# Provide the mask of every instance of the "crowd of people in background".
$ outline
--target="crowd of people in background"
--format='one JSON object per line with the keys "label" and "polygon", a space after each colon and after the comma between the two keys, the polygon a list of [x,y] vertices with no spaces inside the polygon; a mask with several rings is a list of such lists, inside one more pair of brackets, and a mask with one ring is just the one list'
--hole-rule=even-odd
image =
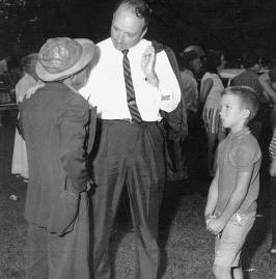
{"label": "crowd of people in background", "polygon": [[[188,139],[194,133],[198,136],[198,129],[205,132],[207,144],[202,146],[202,141],[196,141],[194,136],[192,141],[185,141],[188,146],[188,150],[195,149],[194,144],[198,144],[197,148],[205,148],[208,161],[208,174],[211,178],[216,174],[212,171],[216,170],[216,166],[217,148],[218,143],[229,134],[229,129],[224,129],[221,124],[221,97],[226,88],[230,86],[245,86],[254,90],[259,102],[259,108],[254,118],[248,122],[248,126],[252,135],[256,138],[261,148],[263,154],[263,158],[270,162],[269,170],[263,172],[266,176],[270,174],[270,197],[272,240],[271,247],[269,251],[272,255],[275,255],[276,247],[275,238],[275,206],[276,202],[275,195],[275,127],[275,119],[276,88],[275,84],[276,79],[275,72],[276,66],[275,59],[272,57],[265,63],[255,51],[248,51],[241,56],[239,68],[233,69],[238,73],[230,74],[226,79],[223,71],[227,73],[227,64],[222,66],[219,62],[219,56],[223,54],[218,51],[210,50],[202,55],[202,50],[198,51],[198,46],[191,46],[188,52],[180,53],[179,59],[181,72],[184,84],[187,84],[184,94],[187,103],[189,130]],[[217,108],[217,114],[207,114],[210,120],[206,116],[206,107],[208,107],[208,98],[212,97],[211,93],[215,85],[217,89],[217,94],[213,101],[213,110]],[[207,80],[211,84],[207,85],[206,81],[206,76],[210,76],[211,71],[214,80]],[[210,72],[210,57],[215,65]],[[217,128],[210,131],[210,123]],[[192,71],[187,79],[187,70]],[[267,166],[267,162],[263,164],[263,168]],[[219,138],[217,131],[221,133]]]}
{"label": "crowd of people in background", "polygon": [[[127,187],[129,201],[136,242],[136,278],[157,278],[159,254],[157,242],[158,232],[158,217],[166,175],[166,153],[173,151],[164,149],[166,142],[172,140],[181,144],[173,147],[175,153],[184,153],[184,158],[177,158],[185,162],[182,179],[190,176],[192,171],[192,158],[200,149],[206,157],[206,176],[211,182],[205,213],[207,229],[216,236],[216,257],[213,270],[216,278],[243,278],[240,262],[240,250],[256,216],[255,204],[259,190],[259,173],[261,165],[261,150],[264,158],[270,155],[272,240],[270,253],[276,255],[276,188],[276,63],[274,59],[264,62],[255,51],[248,51],[240,58],[239,74],[225,79],[220,73],[232,63],[225,60],[225,53],[217,50],[205,50],[198,46],[189,46],[176,56],[169,47],[144,39],[147,32],[151,11],[143,0],[125,0],[119,2],[114,11],[110,37],[95,45],[89,40],[85,41],[66,38],[55,38],[46,42],[37,53],[29,54],[21,60],[21,65],[15,64],[8,67],[10,59],[0,61],[0,75],[7,75],[15,88],[16,101],[20,107],[19,124],[16,128],[11,172],[29,180],[25,215],[29,225],[28,239],[29,253],[26,269],[27,279],[44,277],[47,273],[52,278],[78,278],[89,279],[90,265],[95,278],[110,278],[110,263],[108,257],[109,242],[118,205],[123,188]],[[93,223],[92,239],[92,257],[88,263],[88,222]],[[235,236],[234,246],[227,243],[226,231]],[[88,221],[87,201],[91,202],[93,214]],[[229,193],[229,188],[240,191],[235,197]],[[90,107],[97,107],[97,126],[95,111]],[[163,135],[174,134],[173,138],[167,138]],[[69,247],[72,253],[64,253]],[[242,229],[238,231],[235,221]],[[223,203],[230,206],[225,209]],[[46,249],[52,247],[51,253]]]}
{"label": "crowd of people in background", "polygon": [[[219,120],[220,100],[220,93],[214,98],[212,105],[215,107],[214,100],[216,100],[218,106],[217,113],[207,113],[206,107],[208,107],[213,95],[211,92],[217,88],[217,92],[221,92],[228,86],[248,86],[254,89],[259,99],[261,108],[255,118],[249,124],[251,132],[260,140],[261,131],[266,133],[268,138],[271,137],[275,126],[275,87],[274,76],[276,66],[275,59],[271,58],[264,64],[257,52],[249,51],[245,53],[238,59],[239,63],[235,68],[229,68],[221,56],[224,56],[223,52],[214,50],[204,51],[200,46],[191,46],[179,54],[179,64],[184,85],[186,85],[184,93],[187,106],[189,126],[189,135],[201,127],[205,126],[208,145],[207,146],[208,153],[209,171],[210,176],[212,176],[213,158],[217,143],[219,141],[225,137],[227,131],[224,131]],[[208,134],[208,125],[220,125],[220,127],[214,127]],[[206,76],[210,76],[210,71],[212,72],[216,82],[210,78],[206,80]],[[269,123],[269,127],[262,127],[262,126]],[[213,69],[209,70],[211,62]],[[213,117],[211,122],[207,117]],[[228,76],[226,70],[230,70]],[[234,63],[228,62],[231,66]],[[219,134],[215,133],[218,129]]]}

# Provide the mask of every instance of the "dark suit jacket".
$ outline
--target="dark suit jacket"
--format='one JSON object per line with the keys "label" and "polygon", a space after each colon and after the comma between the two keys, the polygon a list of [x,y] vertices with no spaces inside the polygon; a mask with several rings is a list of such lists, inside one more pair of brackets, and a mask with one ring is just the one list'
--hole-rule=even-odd
{"label": "dark suit jacket", "polygon": [[171,48],[156,41],[152,41],[152,45],[157,53],[164,50],[167,56],[171,66],[178,81],[181,92],[181,100],[176,109],[172,112],[168,113],[161,111],[162,116],[168,126],[170,135],[167,135],[172,139],[180,139],[184,140],[188,133],[187,113],[187,109],[186,102],[184,98],[184,88],[176,57],[172,49]]}
{"label": "dark suit jacket", "polygon": [[[89,106],[86,100],[81,96],[63,84],[56,82],[48,83],[29,98],[24,100],[21,106],[20,111],[21,118],[27,150],[29,169],[29,181],[25,209],[25,216],[27,221],[46,228],[50,232],[54,232],[61,235],[72,230],[78,213],[80,193],[86,190],[88,175],[86,167],[86,154],[90,152],[87,148],[91,149],[94,138],[96,112],[95,108],[89,111]],[[90,137],[87,142],[88,130],[90,130]]]}
{"label": "dark suit jacket", "polygon": [[153,41],[152,44],[155,49],[157,53],[163,50],[165,51],[172,68],[177,79],[181,90],[181,100],[176,109],[169,113],[160,110],[160,112],[163,118],[162,122],[162,126],[165,137],[165,155],[167,170],[167,180],[173,180],[177,179],[181,176],[186,177],[186,166],[187,162],[185,149],[185,145],[184,141],[188,133],[187,110],[186,102],[184,98],[184,88],[177,61],[176,57],[172,49],[166,46],[155,41]]}

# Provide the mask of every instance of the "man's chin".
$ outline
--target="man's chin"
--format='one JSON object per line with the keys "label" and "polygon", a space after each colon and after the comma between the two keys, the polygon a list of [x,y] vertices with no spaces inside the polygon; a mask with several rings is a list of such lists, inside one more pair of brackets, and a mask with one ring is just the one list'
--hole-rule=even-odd
{"label": "man's chin", "polygon": [[119,51],[123,51],[123,48],[119,46],[115,45],[114,44],[115,49]]}
{"label": "man's chin", "polygon": [[125,49],[124,46],[123,46],[120,44],[117,43],[113,41],[112,40],[114,48],[119,51],[123,51]]}

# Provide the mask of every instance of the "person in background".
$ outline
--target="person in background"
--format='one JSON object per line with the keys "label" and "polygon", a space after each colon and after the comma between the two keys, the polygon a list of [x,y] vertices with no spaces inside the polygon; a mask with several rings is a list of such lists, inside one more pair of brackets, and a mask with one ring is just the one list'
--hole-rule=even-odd
{"label": "person in background", "polygon": [[[0,60],[0,105],[2,104],[9,103],[11,102],[12,96],[11,92],[13,92],[13,84],[11,83],[8,68],[8,62],[11,58],[12,57],[8,56]],[[6,111],[0,111],[0,127],[4,126],[3,125],[2,121],[3,115],[7,114],[6,113]]]}
{"label": "person in background", "polygon": [[220,57],[220,63],[218,67],[217,66],[218,71],[222,69],[225,69],[227,64],[227,62],[225,58],[225,53],[223,52],[221,52]]}
{"label": "person in background", "polygon": [[4,59],[0,60],[0,76],[5,75],[9,74],[8,73],[8,61],[10,58],[10,56],[5,57]]}
{"label": "person in background", "polygon": [[272,237],[271,246],[269,251],[272,255],[276,255],[276,130],[275,128],[272,139],[269,146],[269,153],[271,161],[270,166],[270,170],[269,170],[271,178],[270,181],[270,218]]}
{"label": "person in background", "polygon": [[[35,66],[37,61],[38,53],[32,53],[23,58],[21,63],[24,75],[18,82],[15,87],[16,97],[16,101],[19,106],[22,102],[29,89],[43,83],[38,79],[38,78],[35,72]],[[11,169],[11,173],[23,177],[25,183],[28,179],[28,169],[27,154],[25,142],[20,133],[17,126],[15,133],[14,146],[13,153]]]}
{"label": "person in background", "polygon": [[12,56],[11,56],[7,63],[8,69],[8,77],[10,81],[12,87],[14,87],[21,78],[23,73],[22,72],[21,62],[20,58],[16,55]]}
{"label": "person in background", "polygon": [[219,144],[218,151],[218,165],[215,176],[210,186],[205,211],[206,229],[216,236],[215,245],[215,258],[213,268],[214,275],[218,279],[243,279],[243,274],[240,256],[246,237],[253,225],[256,217],[257,200],[259,193],[259,175],[262,157],[261,151],[258,142],[247,127],[248,122],[254,117],[258,109],[258,99],[255,93],[250,87],[238,86],[233,86],[225,89],[222,94],[221,105],[221,118],[224,127],[231,130],[228,136]]}
{"label": "person in background", "polygon": [[160,203],[161,203],[165,178],[164,136],[160,127],[162,118],[159,110],[169,113],[174,111],[180,103],[181,97],[181,90],[177,79],[165,51],[156,51],[151,41],[143,38],[147,32],[151,10],[144,0],[123,0],[116,5],[111,26],[111,37],[98,43],[101,55],[98,63],[91,73],[87,85],[80,91],[87,99],[89,95],[89,102],[98,109],[98,145],[92,156],[93,160],[91,168],[95,182],[95,192],[92,196],[93,228],[93,279],[110,279],[109,247],[112,228],[123,187],[127,187],[135,238],[135,278],[146,279],[156,279],[159,265],[159,250],[157,242]]}
{"label": "person in background", "polygon": [[258,78],[259,78],[258,73],[260,69],[261,65],[259,63],[259,58],[258,54],[252,51],[250,52],[245,53],[242,57],[242,67],[246,70],[232,79],[231,84],[233,86],[248,86],[252,88],[256,93],[259,98],[261,97],[262,93],[263,90]]}
{"label": "person in background", "polygon": [[[196,45],[190,45],[186,47],[185,47],[183,51],[179,54],[182,56],[182,55],[191,51],[196,51],[196,52],[200,58],[201,64],[205,64],[204,63],[206,57],[206,53],[204,49],[200,46]],[[204,73],[203,72],[203,67],[201,67],[201,71],[197,72],[199,73],[194,73],[196,79],[199,84]]]}
{"label": "person in background", "polygon": [[[253,89],[256,93],[260,101],[260,107],[262,103],[263,89],[259,81],[258,73],[261,67],[259,63],[259,56],[256,52],[250,51],[252,52],[245,53],[242,58],[242,64],[245,69],[241,74],[232,79],[231,84],[233,86],[248,86]],[[255,117],[248,125],[250,130],[255,137],[259,140],[261,132],[262,126],[262,120],[263,118],[262,113],[262,109],[260,109]]]}
{"label": "person in background", "polygon": [[200,55],[195,50],[191,50],[191,51],[180,54],[179,62],[180,66],[180,70],[183,87],[182,93],[187,107],[187,117],[188,121],[189,133],[186,139],[184,144],[185,152],[187,155],[187,165],[189,174],[191,175],[192,166],[193,162],[193,158],[197,149],[199,144],[198,140],[201,129],[200,124],[201,123],[199,113],[199,94],[198,90],[199,86],[195,76],[199,74],[201,70],[202,66],[201,59]]}
{"label": "person in background", "polygon": [[191,51],[197,51],[195,52],[199,55],[200,59],[204,57],[206,55],[205,52],[201,46],[195,45],[190,45],[186,47],[185,47],[183,51],[182,52],[183,54],[187,53]]}
{"label": "person in background", "polygon": [[221,106],[221,94],[224,88],[223,84],[219,76],[217,68],[220,64],[220,52],[212,50],[207,53],[205,64],[205,73],[202,78],[201,82],[200,91],[200,101],[203,108],[202,117],[205,125],[207,138],[207,155],[209,176],[213,177],[215,173],[216,163],[215,165],[216,159],[215,158],[216,150],[218,142],[222,140],[225,136],[225,131],[222,126],[219,113]]}
{"label": "person in background", "polygon": [[189,115],[198,113],[199,100],[198,85],[196,78],[195,80],[195,74],[199,73],[202,67],[202,63],[201,62],[200,57],[196,51],[192,50],[190,51],[182,54],[180,58],[180,68],[181,76],[183,87],[184,98],[186,102],[188,114],[188,118],[189,120]]}
{"label": "person in background", "polygon": [[272,134],[276,126],[276,62],[274,59],[274,63],[273,63],[268,71],[259,76],[259,81],[264,91],[265,92],[263,92],[267,99],[270,107],[269,108],[269,116],[270,128],[271,134]]}
{"label": "person in background", "polygon": [[87,160],[87,153],[91,150],[93,142],[96,118],[96,112],[77,91],[85,84],[94,62],[93,58],[96,52],[94,43],[87,39],[74,39],[61,37],[47,40],[45,44],[40,49],[36,66],[36,74],[45,84],[22,102],[20,109],[20,121],[26,144],[29,168],[29,178],[24,215],[28,223],[25,275],[25,279],[43,279],[47,278],[72,279],[90,279],[89,254],[89,229],[87,192],[90,187],[90,180],[86,166]]}

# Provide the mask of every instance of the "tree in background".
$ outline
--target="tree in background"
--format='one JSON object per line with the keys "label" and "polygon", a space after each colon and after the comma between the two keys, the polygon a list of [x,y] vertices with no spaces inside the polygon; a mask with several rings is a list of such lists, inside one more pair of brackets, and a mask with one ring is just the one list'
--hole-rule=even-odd
{"label": "tree in background", "polygon": [[15,53],[19,53],[20,46],[22,39],[22,34],[24,29],[28,28],[28,26],[34,24],[37,20],[37,14],[43,0],[0,0],[0,58]]}
{"label": "tree in background", "polygon": [[[186,46],[198,44],[207,49],[220,49],[237,57],[246,49],[251,48],[275,51],[276,41],[275,36],[271,36],[276,27],[275,18],[276,9],[275,0],[266,0],[265,4],[258,0],[243,1],[237,0],[214,0],[210,1],[202,0],[147,0],[153,10],[153,19],[147,36],[155,39],[171,47],[177,52],[183,50]],[[96,42],[101,40],[109,35],[111,13],[117,0],[0,0],[0,59],[11,52],[27,54],[38,50],[47,38],[59,36],[80,37],[87,37]]]}

